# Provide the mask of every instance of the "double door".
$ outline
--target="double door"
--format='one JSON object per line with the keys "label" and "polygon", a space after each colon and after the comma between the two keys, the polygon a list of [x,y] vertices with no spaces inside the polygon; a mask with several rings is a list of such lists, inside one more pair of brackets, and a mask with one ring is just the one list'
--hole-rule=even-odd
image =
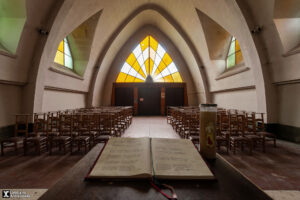
{"label": "double door", "polygon": [[138,115],[161,115],[161,88],[157,87],[139,87],[138,90]]}

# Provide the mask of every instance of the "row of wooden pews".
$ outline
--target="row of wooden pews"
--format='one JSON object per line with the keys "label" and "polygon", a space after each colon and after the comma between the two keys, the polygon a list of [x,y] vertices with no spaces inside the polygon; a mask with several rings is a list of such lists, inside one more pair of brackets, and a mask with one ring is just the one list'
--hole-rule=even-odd
{"label": "row of wooden pews", "polygon": [[[274,147],[276,147],[276,137],[273,133],[266,132],[265,128],[264,117],[264,113],[249,112],[232,109],[227,110],[222,108],[218,108],[217,114],[216,125],[216,145],[219,151],[223,145],[226,149],[227,154],[231,149],[235,155],[236,151],[236,148],[240,147],[243,152],[245,146],[247,148],[250,155],[254,149],[259,148],[264,152],[266,151],[266,143],[270,141],[273,142]],[[167,114],[167,119],[168,123],[172,125],[173,129],[183,138],[191,139],[195,143],[199,143],[200,125],[200,107],[168,107]]]}
{"label": "row of wooden pews", "polygon": [[[4,155],[4,149],[14,148],[14,149],[17,154],[19,149],[23,147],[25,156],[29,152],[33,151],[39,154],[46,151],[51,155],[55,151],[63,151],[65,154],[69,149],[72,154],[77,148],[77,152],[84,148],[85,154],[93,146],[98,143],[105,142],[111,137],[120,137],[130,125],[132,121],[133,108],[129,106],[124,107],[109,107],[85,108],[52,112],[28,114],[16,115],[15,133],[14,137],[3,139],[1,142],[1,155]],[[29,131],[30,124],[33,130]]]}

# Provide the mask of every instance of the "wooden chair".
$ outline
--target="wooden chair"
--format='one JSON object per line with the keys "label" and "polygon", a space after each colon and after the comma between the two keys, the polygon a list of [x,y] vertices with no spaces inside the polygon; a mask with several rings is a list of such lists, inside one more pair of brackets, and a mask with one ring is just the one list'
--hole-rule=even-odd
{"label": "wooden chair", "polygon": [[85,151],[86,154],[87,152],[87,150],[90,149],[91,145],[91,138],[90,123],[90,119],[88,114],[74,114],[70,116],[72,116],[73,126],[73,131],[77,132],[79,134],[76,136],[72,135],[71,148],[71,153],[73,153],[73,147],[74,145],[77,146],[77,150],[80,151],[81,147],[84,147]]}
{"label": "wooden chair", "polygon": [[56,135],[53,135],[50,141],[50,155],[52,155],[53,147],[58,146],[60,151],[62,148],[63,150],[65,155],[67,147],[71,146],[72,139],[73,135],[72,137],[73,120],[71,115],[69,114],[60,114],[59,119],[60,117],[59,124],[59,135],[55,136]]}
{"label": "wooden chair", "polygon": [[28,136],[28,132],[30,119],[32,116],[28,114],[17,114],[16,117],[14,136],[15,137],[12,137],[1,140],[1,154],[3,157],[4,153],[4,149],[9,148],[14,148],[16,156],[18,152],[18,149],[24,145],[24,138]]}
{"label": "wooden chair", "polygon": [[244,115],[232,114],[233,113],[229,114],[229,132],[230,148],[234,150],[233,151],[234,155],[236,152],[236,147],[240,146],[242,151],[243,151],[244,145],[247,145],[249,150],[249,154],[252,155],[252,140],[248,138],[244,137],[244,130],[245,132],[244,123]]}
{"label": "wooden chair", "polygon": [[253,113],[245,113],[245,137],[246,137],[252,140],[253,148],[254,150],[256,146],[261,145],[262,151],[264,152],[266,151],[265,146],[265,136],[263,135],[258,135],[256,132],[256,126],[255,117],[255,113],[251,112]]}
{"label": "wooden chair", "polygon": [[216,139],[216,143],[217,149],[220,151],[221,146],[225,146],[227,154],[229,154],[229,149],[230,145],[229,134],[228,127],[229,129],[229,119],[226,114],[227,113],[220,114],[222,113],[218,113],[217,116],[217,122]]}
{"label": "wooden chair", "polygon": [[191,113],[189,124],[189,138],[194,144],[198,144],[199,143],[200,131],[200,112],[197,110],[193,110]]}
{"label": "wooden chair", "polygon": [[31,146],[35,147],[35,151],[39,154],[37,155],[41,155],[41,151],[46,150],[46,152],[48,148],[47,141],[47,137],[45,136],[47,123],[46,117],[46,113],[42,113],[42,114],[35,113],[34,116],[34,130],[32,134],[28,134],[30,135],[24,139],[24,155],[26,155],[28,150]]}
{"label": "wooden chair", "polygon": [[264,113],[256,113],[255,119],[256,133],[256,134],[265,138],[265,142],[271,141],[272,143],[273,141],[273,146],[276,147],[276,135],[272,133],[268,132],[265,131],[264,117]]}
{"label": "wooden chair", "polygon": [[115,136],[115,133],[112,127],[113,125],[112,119],[112,115],[108,112],[102,112],[100,115],[100,135],[95,139],[95,143],[104,143],[108,141],[111,137]]}

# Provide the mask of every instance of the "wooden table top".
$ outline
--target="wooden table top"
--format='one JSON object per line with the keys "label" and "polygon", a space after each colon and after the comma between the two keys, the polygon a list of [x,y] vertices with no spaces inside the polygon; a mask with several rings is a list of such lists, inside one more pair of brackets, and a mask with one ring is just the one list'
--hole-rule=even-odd
{"label": "wooden table top", "polygon": [[[99,181],[101,180],[85,181],[84,179],[96,159],[103,147],[103,144],[98,144],[71,169],[51,188],[39,199],[43,200],[64,199],[76,200],[77,199],[115,199],[130,200],[137,199],[150,200],[166,199],[150,185],[149,180],[129,181]],[[218,200],[216,199],[229,200],[239,199],[248,200],[272,199],[260,189],[241,174],[232,166],[219,155],[217,155],[217,159],[214,161],[209,161],[208,164],[215,176],[217,180],[211,181],[165,181],[163,182],[174,187],[176,193],[179,199],[200,199],[202,200],[207,199]],[[169,194],[170,194],[168,190],[164,191]]]}

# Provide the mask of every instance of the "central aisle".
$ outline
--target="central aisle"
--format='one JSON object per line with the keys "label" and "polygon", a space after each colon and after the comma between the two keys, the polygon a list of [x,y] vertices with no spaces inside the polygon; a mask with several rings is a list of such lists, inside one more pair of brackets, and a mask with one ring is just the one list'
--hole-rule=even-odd
{"label": "central aisle", "polygon": [[138,116],[140,117],[133,117],[133,119],[132,123],[128,129],[125,132],[122,137],[128,137],[137,138],[142,137],[161,138],[180,138],[178,134],[173,130],[171,125],[167,123],[167,119],[166,117],[156,116],[142,116],[144,117]]}

